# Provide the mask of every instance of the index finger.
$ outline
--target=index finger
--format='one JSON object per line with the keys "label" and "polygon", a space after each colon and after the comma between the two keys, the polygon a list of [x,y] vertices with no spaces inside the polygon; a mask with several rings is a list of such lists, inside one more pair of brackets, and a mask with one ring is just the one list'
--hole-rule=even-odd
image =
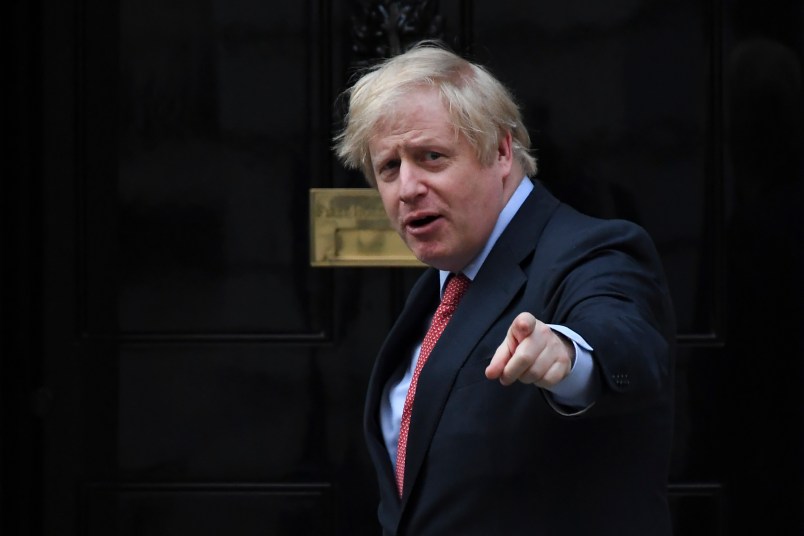
{"label": "index finger", "polygon": [[529,313],[520,313],[514,320],[508,330],[505,338],[495,352],[485,372],[487,379],[497,379],[501,376],[506,365],[514,354],[520,342],[526,338],[532,333],[537,321],[535,317]]}
{"label": "index finger", "polygon": [[508,347],[508,335],[505,340],[498,347],[485,371],[486,377],[491,380],[499,379],[506,365],[513,355],[513,350]]}

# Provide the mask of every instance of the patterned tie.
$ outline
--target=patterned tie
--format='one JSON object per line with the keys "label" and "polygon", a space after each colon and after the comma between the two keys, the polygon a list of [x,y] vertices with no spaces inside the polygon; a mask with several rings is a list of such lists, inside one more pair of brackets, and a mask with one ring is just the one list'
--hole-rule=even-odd
{"label": "patterned tie", "polygon": [[403,408],[397,452],[396,471],[396,479],[399,496],[402,497],[405,463],[406,447],[408,436],[413,403],[418,377],[438,339],[455,311],[461,298],[468,288],[470,281],[465,275],[460,274],[450,278],[445,288],[442,300],[433,317],[432,322],[424,338],[418,359],[406,397]]}

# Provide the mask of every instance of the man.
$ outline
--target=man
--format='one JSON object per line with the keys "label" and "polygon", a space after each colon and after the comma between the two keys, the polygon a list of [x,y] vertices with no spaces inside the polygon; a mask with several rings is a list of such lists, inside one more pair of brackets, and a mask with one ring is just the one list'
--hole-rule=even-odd
{"label": "man", "polygon": [[670,535],[666,488],[672,425],[672,378],[674,322],[670,300],[657,253],[647,234],[633,223],[590,219],[558,201],[532,176],[537,171],[519,111],[506,89],[486,71],[432,43],[424,43],[373,68],[349,90],[349,112],[336,149],[346,165],[362,170],[370,184],[377,188],[390,221],[416,257],[430,266],[417,283],[378,355],[368,390],[364,425],[369,451],[378,474],[380,494],[379,520],[385,535]]}

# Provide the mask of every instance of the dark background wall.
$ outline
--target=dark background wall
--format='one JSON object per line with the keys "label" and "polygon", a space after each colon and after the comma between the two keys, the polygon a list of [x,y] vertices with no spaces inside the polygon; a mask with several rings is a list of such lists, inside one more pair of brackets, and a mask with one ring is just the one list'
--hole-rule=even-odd
{"label": "dark background wall", "polygon": [[0,367],[0,528],[3,535],[376,534],[375,489],[360,435],[363,394],[373,357],[419,270],[408,268],[310,268],[308,189],[364,186],[359,176],[346,172],[331,158],[330,141],[341,114],[335,100],[356,67],[423,37],[437,37],[490,67],[521,100],[540,160],[540,178],[566,201],[591,214],[636,220],[654,237],[668,272],[680,324],[675,445],[669,485],[678,535],[799,534],[804,530],[802,287],[802,43],[804,12],[801,1],[635,0],[542,2],[521,0],[381,1],[130,0],[13,1],[0,19],[4,52],[2,182],[0,186],[0,313],[2,320]]}

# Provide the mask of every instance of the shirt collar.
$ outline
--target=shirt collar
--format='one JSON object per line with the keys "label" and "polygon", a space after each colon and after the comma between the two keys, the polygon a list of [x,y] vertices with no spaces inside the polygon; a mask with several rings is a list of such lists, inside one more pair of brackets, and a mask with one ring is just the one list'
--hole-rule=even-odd
{"label": "shirt collar", "polygon": [[[471,280],[474,279],[491,250],[502,233],[507,227],[534,187],[530,179],[525,177],[520,183],[515,191],[501,212],[489,237],[484,247],[480,252],[461,272]],[[451,272],[440,270],[440,284],[441,292],[443,293],[444,286]]]}

